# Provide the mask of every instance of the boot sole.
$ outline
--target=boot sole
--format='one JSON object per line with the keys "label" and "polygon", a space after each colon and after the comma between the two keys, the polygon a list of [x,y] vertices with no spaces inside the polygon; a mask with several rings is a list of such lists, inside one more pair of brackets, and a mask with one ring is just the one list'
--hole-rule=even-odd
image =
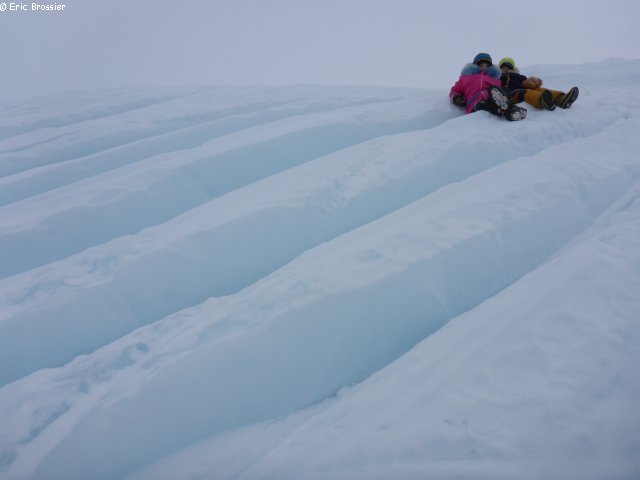
{"label": "boot sole", "polygon": [[494,102],[499,108],[499,109],[503,111],[507,111],[509,107],[509,101],[506,95],[499,89],[495,87],[490,87],[489,92],[490,96]]}
{"label": "boot sole", "polygon": [[564,109],[570,108],[573,103],[575,102],[579,95],[579,91],[578,87],[572,87],[564,96],[557,106]]}

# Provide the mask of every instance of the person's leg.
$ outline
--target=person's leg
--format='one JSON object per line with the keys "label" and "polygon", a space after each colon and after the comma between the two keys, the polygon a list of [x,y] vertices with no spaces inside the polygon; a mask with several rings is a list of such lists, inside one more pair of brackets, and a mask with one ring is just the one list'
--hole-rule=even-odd
{"label": "person's leg", "polygon": [[488,112],[498,116],[502,116],[503,112],[507,110],[509,100],[502,90],[492,86],[489,89],[481,91],[479,97],[480,99],[473,108],[473,112],[480,110]]}
{"label": "person's leg", "polygon": [[482,100],[475,105],[473,111],[486,111],[494,115],[502,116],[502,112],[494,102],[488,99],[484,99],[486,100]]}
{"label": "person's leg", "polygon": [[530,90],[526,90],[523,96],[525,102],[534,107],[538,109],[542,109],[543,105],[541,101],[541,97],[543,90],[541,89],[532,90],[528,89]]}
{"label": "person's leg", "polygon": [[525,89],[516,89],[511,92],[511,98],[510,102],[511,104],[515,104],[520,103],[524,101],[524,94],[528,91]]}
{"label": "person's leg", "polygon": [[502,89],[497,87],[491,86],[488,90],[489,97],[498,107],[503,112],[507,110],[510,106],[510,100],[508,94]]}
{"label": "person's leg", "polygon": [[526,118],[527,110],[516,105],[511,104],[508,97],[503,90],[496,87],[491,87],[488,91],[488,98],[478,102],[474,108],[474,111],[483,110],[498,116],[503,117],[510,121],[517,121]]}
{"label": "person's leg", "polygon": [[556,104],[553,99],[564,93],[545,89],[547,88],[539,88],[535,89],[529,89],[524,91],[523,97],[526,102],[538,109],[555,110]]}
{"label": "person's leg", "polygon": [[561,91],[558,91],[549,89],[547,90],[551,93],[553,101],[555,102],[557,98],[563,95],[565,95],[565,93]]}

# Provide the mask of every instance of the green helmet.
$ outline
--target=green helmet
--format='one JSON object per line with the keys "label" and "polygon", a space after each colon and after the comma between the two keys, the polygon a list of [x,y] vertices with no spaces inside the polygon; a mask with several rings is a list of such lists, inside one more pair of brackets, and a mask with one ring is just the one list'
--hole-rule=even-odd
{"label": "green helmet", "polygon": [[511,69],[516,70],[516,66],[515,62],[512,58],[506,57],[502,59],[501,59],[499,63],[499,66],[501,69],[504,64],[508,64],[511,68]]}

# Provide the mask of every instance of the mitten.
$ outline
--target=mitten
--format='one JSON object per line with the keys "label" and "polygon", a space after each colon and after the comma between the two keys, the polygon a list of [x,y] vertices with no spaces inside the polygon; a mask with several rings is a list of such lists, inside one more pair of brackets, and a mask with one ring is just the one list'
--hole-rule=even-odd
{"label": "mitten", "polygon": [[452,103],[458,106],[463,107],[466,105],[466,101],[464,97],[463,96],[459,94],[455,94],[451,99]]}
{"label": "mitten", "polygon": [[532,76],[523,81],[522,84],[526,89],[536,89],[541,87],[542,85],[542,80],[538,77],[534,77]]}

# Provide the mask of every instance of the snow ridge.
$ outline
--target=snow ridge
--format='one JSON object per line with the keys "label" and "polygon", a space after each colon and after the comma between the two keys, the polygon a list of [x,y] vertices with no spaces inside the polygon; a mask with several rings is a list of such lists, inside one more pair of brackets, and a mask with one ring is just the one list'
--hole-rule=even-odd
{"label": "snow ridge", "polygon": [[[627,95],[624,105],[613,101],[617,92],[601,88],[597,77],[570,111],[532,112],[525,122],[505,123],[483,112],[462,117],[441,92],[400,89],[322,87],[165,90],[152,93],[125,91],[78,96],[65,113],[61,104],[45,105],[35,114],[31,103],[7,107],[8,115],[21,125],[0,125],[0,394],[0,474],[13,478],[157,478],[157,472],[181,464],[193,444],[237,435],[244,443],[263,427],[267,446],[227,469],[211,464],[205,475],[222,478],[350,478],[357,470],[369,478],[412,478],[430,467],[412,462],[408,449],[395,452],[408,463],[394,471],[392,459],[382,460],[394,444],[410,449],[410,440],[392,435],[368,461],[352,449],[359,442],[357,408],[373,409],[389,385],[402,385],[403,370],[457,372],[428,357],[465,338],[474,353],[473,321],[480,318],[490,334],[479,342],[497,342],[500,328],[525,328],[481,313],[495,305],[505,320],[529,281],[536,288],[558,275],[579,275],[577,250],[600,249],[609,229],[615,252],[634,239],[618,232],[636,228],[640,180],[638,97]],[[476,458],[490,477],[510,476],[520,468],[499,458],[520,459],[502,447],[488,448],[480,434],[471,441],[454,441],[445,453],[428,456],[434,462],[464,459],[442,475],[469,475],[465,462]],[[290,460],[329,445],[341,417],[352,428],[341,446],[317,456],[306,470]],[[616,336],[625,331],[630,340],[637,334],[628,318],[640,313],[636,301],[618,301]],[[437,412],[464,405],[447,396],[457,385],[441,394],[428,389]],[[596,255],[613,277],[622,265],[606,255]],[[472,366],[464,385],[481,392]],[[609,72],[619,78],[621,69],[637,68],[636,62],[622,63]],[[447,432],[467,428],[468,422],[449,420]],[[613,363],[631,359],[615,355],[604,347],[601,353]],[[536,356],[530,355],[511,351],[515,362]],[[587,329],[579,337],[594,348]],[[376,407],[392,418],[398,410]],[[538,347],[551,356],[552,342]],[[435,436],[425,438],[425,446],[439,443]],[[624,461],[620,475],[635,468]],[[389,426],[364,424],[386,433]],[[628,271],[628,286],[639,280]],[[602,292],[624,287],[615,282]],[[362,392],[377,391],[370,401]],[[532,305],[546,300],[532,295]]]}

